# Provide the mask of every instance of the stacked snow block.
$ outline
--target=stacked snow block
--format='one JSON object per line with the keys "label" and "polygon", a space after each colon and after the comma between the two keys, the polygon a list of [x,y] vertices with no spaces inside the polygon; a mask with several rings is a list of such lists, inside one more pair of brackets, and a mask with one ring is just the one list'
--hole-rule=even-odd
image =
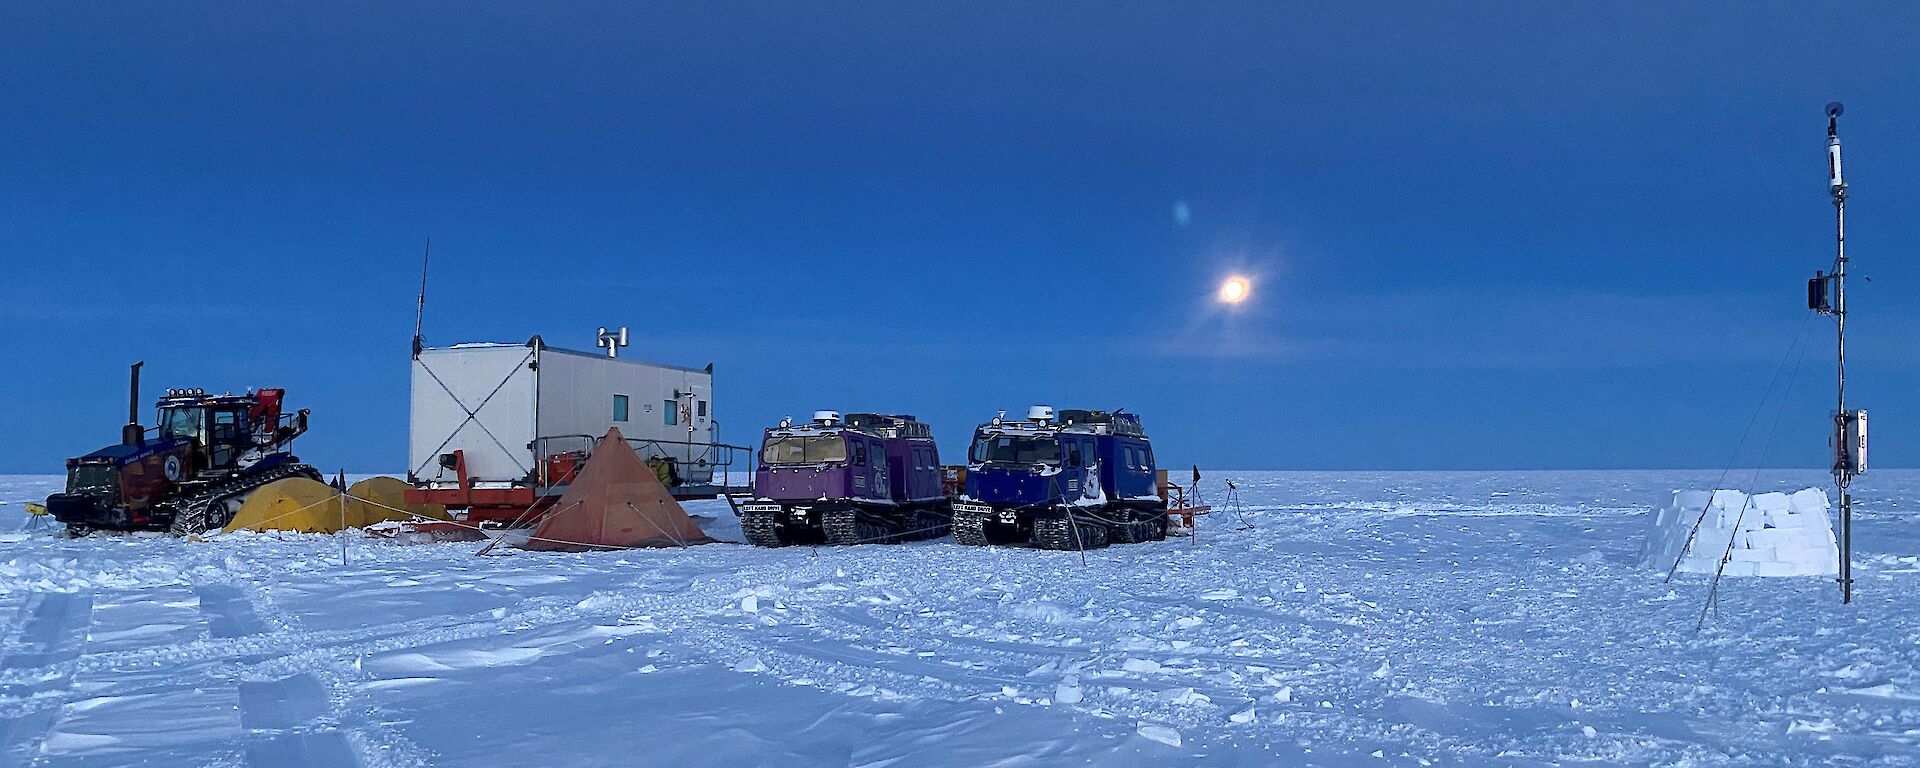
{"label": "stacked snow block", "polygon": [[1735,490],[1675,491],[1653,515],[1642,557],[1645,566],[1664,571],[1679,559],[1679,572],[1715,573],[1724,554],[1729,558],[1723,573],[1728,576],[1804,576],[1837,574],[1838,550],[1829,515],[1829,501],[1825,491],[1810,487],[1792,494],[1766,493],[1751,496]]}

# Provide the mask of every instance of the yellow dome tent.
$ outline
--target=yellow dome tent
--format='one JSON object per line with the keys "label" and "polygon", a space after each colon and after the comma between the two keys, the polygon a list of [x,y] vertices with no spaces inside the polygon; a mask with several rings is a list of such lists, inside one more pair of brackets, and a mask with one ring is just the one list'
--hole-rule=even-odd
{"label": "yellow dome tent", "polygon": [[387,521],[410,522],[429,519],[451,520],[443,504],[406,504],[403,493],[410,487],[403,481],[392,477],[373,477],[353,483],[348,490],[348,523],[360,527]]}
{"label": "yellow dome tent", "polygon": [[[342,529],[342,515],[337,491],[327,484],[305,478],[296,477],[276,481],[263,486],[249,496],[224,530],[284,531],[333,533]],[[357,524],[350,507],[345,523],[347,528]]]}

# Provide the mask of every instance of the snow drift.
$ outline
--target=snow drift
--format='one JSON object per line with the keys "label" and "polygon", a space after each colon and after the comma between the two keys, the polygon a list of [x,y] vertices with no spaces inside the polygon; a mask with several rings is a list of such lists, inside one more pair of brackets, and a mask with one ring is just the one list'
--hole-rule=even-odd
{"label": "snow drift", "polygon": [[[1808,576],[1837,574],[1838,549],[1828,512],[1831,503],[1823,489],[1809,488],[1793,493],[1764,493],[1750,496],[1737,490],[1675,491],[1654,514],[1642,555],[1645,566],[1665,571],[1679,559],[1679,572],[1714,573],[1723,554],[1729,557],[1724,573],[1729,576]],[[1687,540],[1693,532],[1691,548]]]}

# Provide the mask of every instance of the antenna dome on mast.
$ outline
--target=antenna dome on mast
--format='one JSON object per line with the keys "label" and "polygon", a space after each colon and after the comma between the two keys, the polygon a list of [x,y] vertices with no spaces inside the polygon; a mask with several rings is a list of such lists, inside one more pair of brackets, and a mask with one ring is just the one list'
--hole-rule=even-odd
{"label": "antenna dome on mast", "polygon": [[1825,109],[1826,115],[1831,118],[1836,118],[1842,115],[1844,110],[1843,104],[1837,101],[1828,103]]}

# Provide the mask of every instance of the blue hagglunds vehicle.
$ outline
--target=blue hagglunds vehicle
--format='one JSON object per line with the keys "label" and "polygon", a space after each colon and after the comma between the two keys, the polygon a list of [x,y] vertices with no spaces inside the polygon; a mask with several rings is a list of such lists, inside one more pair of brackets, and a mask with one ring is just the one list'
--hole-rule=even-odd
{"label": "blue hagglunds vehicle", "polygon": [[1166,503],[1160,495],[1152,447],[1136,415],[1120,411],[1062,410],[1057,415],[1049,406],[1033,406],[1022,421],[998,417],[977,428],[968,459],[963,494],[952,503],[952,530],[957,542],[968,545],[1033,544],[1043,548],[1069,550],[1098,548],[1113,542],[1129,543],[1165,539],[1167,530]]}

